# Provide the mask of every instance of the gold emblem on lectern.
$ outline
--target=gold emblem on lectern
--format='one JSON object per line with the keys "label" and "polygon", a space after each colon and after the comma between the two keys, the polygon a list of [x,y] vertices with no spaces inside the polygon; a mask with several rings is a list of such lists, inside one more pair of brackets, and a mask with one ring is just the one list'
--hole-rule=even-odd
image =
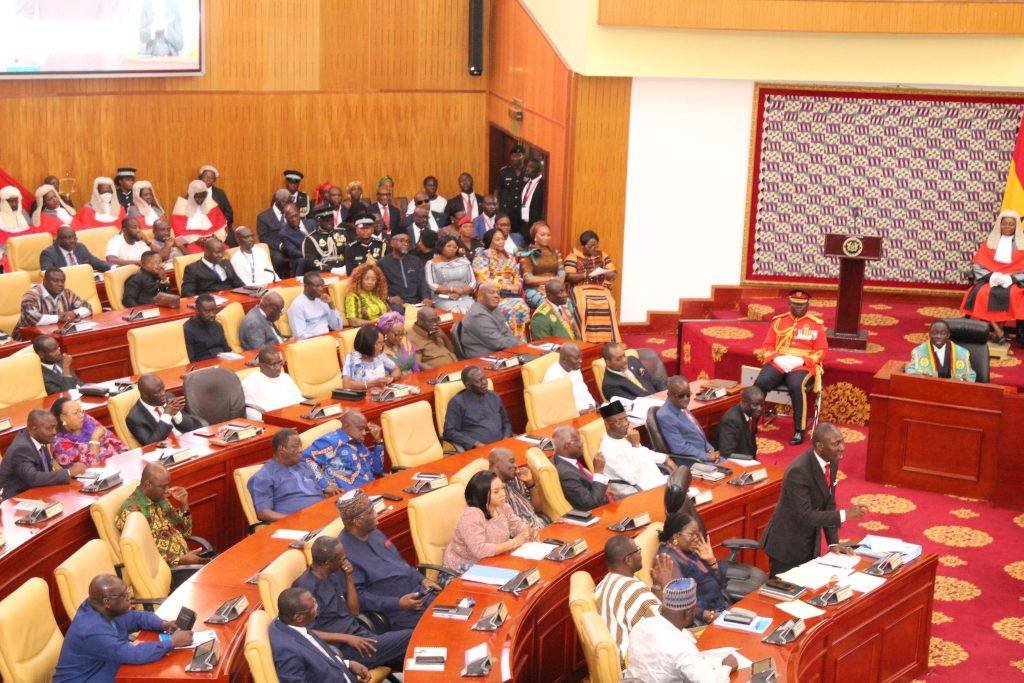
{"label": "gold emblem on lectern", "polygon": [[854,257],[858,256],[862,253],[864,246],[862,239],[855,236],[850,236],[845,239],[842,245],[842,250],[844,255],[850,257]]}

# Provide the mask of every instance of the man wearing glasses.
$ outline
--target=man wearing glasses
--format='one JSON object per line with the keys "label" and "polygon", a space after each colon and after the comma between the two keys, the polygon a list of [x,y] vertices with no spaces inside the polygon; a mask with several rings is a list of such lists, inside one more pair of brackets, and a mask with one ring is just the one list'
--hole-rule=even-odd
{"label": "man wearing glasses", "polygon": [[272,347],[264,347],[257,356],[258,371],[249,373],[241,383],[247,407],[247,419],[262,421],[262,413],[297,404],[304,400],[302,393],[292,378],[283,369],[284,362],[280,352]]}
{"label": "man wearing glasses", "polygon": [[[155,613],[131,610],[131,595],[125,583],[114,575],[100,574],[90,582],[87,599],[79,608],[67,632],[53,679],[55,683],[68,683],[87,680],[102,681],[113,681],[121,664],[143,664],[159,660],[176,648],[191,645],[193,632],[178,629],[174,621],[163,621]],[[170,632],[170,639],[143,642],[132,645],[128,636],[137,631]]]}
{"label": "man wearing glasses", "polygon": [[398,208],[391,204],[392,198],[392,192],[389,185],[383,185],[378,188],[376,193],[377,201],[369,207],[368,212],[371,216],[379,216],[384,226],[385,233],[392,233],[401,226],[401,214]]}

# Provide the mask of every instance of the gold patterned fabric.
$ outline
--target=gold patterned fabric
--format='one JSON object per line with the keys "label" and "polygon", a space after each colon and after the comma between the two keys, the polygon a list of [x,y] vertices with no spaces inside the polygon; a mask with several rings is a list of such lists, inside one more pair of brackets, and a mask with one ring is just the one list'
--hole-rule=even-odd
{"label": "gold patterned fabric", "polygon": [[146,496],[140,485],[122,505],[115,520],[115,525],[119,531],[123,529],[128,515],[135,511],[141,512],[148,521],[158,550],[165,561],[172,567],[180,563],[183,556],[189,552],[186,537],[192,534],[192,518],[188,506],[183,506],[180,511],[176,510],[166,498],[156,504]]}

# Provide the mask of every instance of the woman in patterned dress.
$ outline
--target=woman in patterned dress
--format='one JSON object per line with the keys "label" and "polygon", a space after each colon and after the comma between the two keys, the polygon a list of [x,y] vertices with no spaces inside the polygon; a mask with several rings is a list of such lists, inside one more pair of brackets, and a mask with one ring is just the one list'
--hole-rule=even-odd
{"label": "woman in patterned dress", "polygon": [[406,332],[404,315],[391,311],[378,318],[376,326],[384,336],[384,352],[399,368],[403,374],[420,371],[421,368],[417,358],[416,349],[408,339]]}
{"label": "woman in patterned dress", "polygon": [[600,249],[599,238],[595,232],[587,230],[580,237],[581,248],[575,248],[566,260],[564,267],[566,278],[571,286],[574,307],[584,340],[588,342],[597,343],[620,340],[617,324],[615,305],[609,285],[615,278],[615,267],[609,256]]}
{"label": "woman in patterned dress", "polygon": [[555,279],[564,281],[565,275],[561,254],[551,244],[551,229],[545,221],[537,221],[530,227],[531,242],[526,255],[519,258],[524,280],[526,300],[531,308],[535,308],[541,304],[546,296],[544,286],[546,282]]}
{"label": "woman in patterned dress", "polygon": [[474,302],[473,295],[476,286],[473,268],[468,259],[459,255],[459,243],[456,237],[449,233],[439,235],[435,248],[436,256],[425,265],[425,275],[427,284],[431,292],[431,298],[436,308],[449,311],[467,312]]}
{"label": "woman in patterned dress", "polygon": [[375,263],[367,262],[357,267],[351,274],[349,280],[349,288],[344,301],[344,315],[349,326],[360,326],[374,323],[379,317],[390,310],[387,300],[387,281],[382,271]]}
{"label": "woman in patterned dress", "polygon": [[513,334],[525,341],[530,309],[523,297],[523,283],[518,264],[505,250],[506,236],[500,228],[493,228],[485,233],[483,239],[485,250],[473,260],[473,271],[478,283],[490,282],[497,287],[502,298],[498,308],[506,320]]}
{"label": "woman in patterned dress", "polygon": [[76,462],[80,462],[87,467],[101,466],[109,457],[128,450],[127,446],[111,431],[100,425],[98,421],[84,412],[80,403],[69,398],[61,397],[51,406],[51,412],[57,420],[57,432],[52,447],[54,458],[66,469]]}
{"label": "woman in patterned dress", "polygon": [[346,356],[342,372],[343,388],[356,391],[386,386],[400,377],[401,372],[397,365],[385,353],[384,335],[373,325],[364,325],[357,333],[353,344],[354,350]]}

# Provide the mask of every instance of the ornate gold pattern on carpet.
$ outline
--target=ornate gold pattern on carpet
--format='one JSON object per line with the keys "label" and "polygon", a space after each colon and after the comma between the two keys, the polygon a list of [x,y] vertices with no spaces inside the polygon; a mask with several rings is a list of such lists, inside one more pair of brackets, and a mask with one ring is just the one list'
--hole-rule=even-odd
{"label": "ornate gold pattern on carpet", "polygon": [[982,547],[990,544],[994,541],[989,534],[983,531],[964,526],[950,525],[931,526],[924,531],[925,536],[934,542],[953,547]]}
{"label": "ornate gold pattern on carpet", "polygon": [[753,337],[753,332],[742,328],[731,326],[710,326],[701,329],[701,333],[708,337],[718,339],[747,339]]}
{"label": "ornate gold pattern on carpet", "polygon": [[884,531],[889,529],[889,526],[879,521],[875,520],[870,520],[868,521],[859,523],[859,526],[869,531]]}
{"label": "ornate gold pattern on carpet", "polygon": [[846,365],[858,365],[863,362],[859,360],[854,358],[845,357],[835,359],[835,362],[840,363]]}
{"label": "ornate gold pattern on carpet", "polygon": [[890,494],[863,494],[851,498],[852,503],[866,507],[870,512],[880,514],[893,514],[900,515],[910,513],[918,508],[911,500]]}
{"label": "ornate gold pattern on carpet", "polygon": [[899,322],[897,318],[888,315],[878,314],[862,314],[860,317],[861,324],[867,326],[884,326],[882,327],[895,326]]}
{"label": "ornate gold pattern on carpet", "polygon": [[1004,368],[1020,366],[1021,360],[1012,356],[1007,356],[1006,358],[998,359],[990,359],[990,367],[1002,367]]}
{"label": "ornate gold pattern on carpet", "polygon": [[870,414],[870,410],[867,393],[848,382],[837,382],[824,385],[823,392],[822,412],[819,421],[857,425],[867,424]]}
{"label": "ornate gold pattern on carpet", "polygon": [[1024,618],[1018,617],[1007,617],[993,624],[993,628],[1001,637],[1020,643],[1024,644]]}
{"label": "ornate gold pattern on carpet", "polygon": [[1024,561],[1018,561],[1004,566],[1004,571],[1013,578],[1019,580],[1024,581]]}
{"label": "ornate gold pattern on carpet", "polygon": [[936,600],[952,602],[961,602],[973,600],[981,595],[981,590],[974,584],[968,581],[945,576],[938,575],[936,578],[934,594]]}
{"label": "ornate gold pattern on carpet", "polygon": [[948,513],[961,519],[970,519],[978,517],[981,514],[966,508],[959,508],[961,509],[952,510]]}
{"label": "ornate gold pattern on carpet", "polygon": [[929,340],[929,334],[926,332],[919,332],[917,333],[911,333],[904,335],[904,339],[909,342],[913,344],[918,345],[924,343]]}
{"label": "ornate gold pattern on carpet", "polygon": [[845,443],[849,444],[852,443],[856,443],[865,440],[866,436],[861,431],[845,427],[840,427],[840,430],[844,438]]}
{"label": "ornate gold pattern on carpet", "polygon": [[1015,516],[1013,520],[1016,525],[1021,527],[1024,528],[1024,514],[1020,514],[1022,515]]}
{"label": "ornate gold pattern on carpet", "polygon": [[968,563],[959,557],[954,555],[943,555],[938,557],[938,562],[944,566],[949,567],[954,567],[966,565]]}
{"label": "ornate gold pattern on carpet", "polygon": [[933,610],[932,615],[932,624],[942,624],[949,623],[953,622],[953,618],[937,610]]}
{"label": "ornate gold pattern on carpet", "polygon": [[929,667],[941,666],[944,667],[954,666],[964,661],[968,658],[968,654],[966,650],[956,643],[932,636],[930,643],[929,652]]}
{"label": "ornate gold pattern on carpet", "polygon": [[724,356],[728,353],[729,348],[722,344],[716,342],[711,345],[712,360],[716,363],[720,362]]}
{"label": "ornate gold pattern on carpet", "polygon": [[872,304],[868,306],[870,308],[874,310],[891,310],[893,307],[887,304],[877,303],[876,304]]}
{"label": "ornate gold pattern on carpet", "polygon": [[783,444],[775,439],[770,439],[762,437],[757,437],[757,446],[759,454],[767,454],[779,452],[783,450]]}

